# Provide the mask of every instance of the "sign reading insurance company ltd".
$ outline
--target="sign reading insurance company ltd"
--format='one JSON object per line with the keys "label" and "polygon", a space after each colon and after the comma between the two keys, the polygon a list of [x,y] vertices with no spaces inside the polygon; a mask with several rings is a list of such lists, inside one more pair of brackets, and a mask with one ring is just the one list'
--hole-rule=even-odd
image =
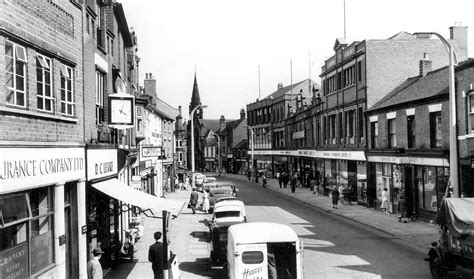
{"label": "sign reading insurance company ltd", "polygon": [[87,149],[87,180],[90,180],[109,176],[116,175],[118,171],[118,164],[117,157],[118,159],[117,149]]}
{"label": "sign reading insurance company ltd", "polygon": [[41,148],[0,148],[0,188],[1,192],[8,192],[24,190],[35,186],[51,184],[61,182],[77,180],[85,177],[85,157],[83,148],[56,148],[45,147]]}

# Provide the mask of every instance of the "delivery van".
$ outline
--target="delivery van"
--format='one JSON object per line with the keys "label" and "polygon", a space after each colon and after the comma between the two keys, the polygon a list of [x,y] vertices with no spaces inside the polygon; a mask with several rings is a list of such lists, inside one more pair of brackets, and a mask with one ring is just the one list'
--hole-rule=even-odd
{"label": "delivery van", "polygon": [[302,264],[303,252],[302,245],[293,229],[286,225],[274,223],[255,222],[257,223],[243,223],[230,226],[228,230],[227,257],[227,264],[228,274],[230,279],[251,279],[282,278],[303,279],[303,268]]}

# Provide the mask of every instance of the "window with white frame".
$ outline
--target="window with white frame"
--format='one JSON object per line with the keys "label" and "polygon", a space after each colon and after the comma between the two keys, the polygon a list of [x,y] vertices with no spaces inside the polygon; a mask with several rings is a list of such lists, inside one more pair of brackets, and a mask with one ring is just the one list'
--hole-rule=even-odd
{"label": "window with white frame", "polygon": [[36,58],[36,68],[37,90],[37,109],[52,112],[54,107],[53,105],[52,84],[51,65],[52,67],[51,59],[40,54],[37,54]]}
{"label": "window with white frame", "polygon": [[72,68],[61,64],[60,67],[61,76],[60,77],[60,112],[69,116],[74,116],[74,103],[73,80],[73,72]]}
{"label": "window with white frame", "polygon": [[6,40],[5,45],[5,57],[6,75],[5,79],[6,83],[5,85],[6,89],[6,103],[17,106],[26,107],[26,80],[27,72],[26,74],[27,57],[26,50],[24,47]]}
{"label": "window with white frame", "polygon": [[473,91],[468,94],[468,114],[469,129],[469,133],[474,133],[474,91]]}
{"label": "window with white frame", "polygon": [[388,148],[393,148],[397,147],[396,132],[396,124],[395,119],[388,119]]}
{"label": "window with white frame", "polygon": [[378,142],[378,122],[376,121],[374,121],[370,123],[371,133],[371,148],[377,148],[379,147]]}
{"label": "window with white frame", "polygon": [[104,86],[105,74],[100,71],[96,70],[96,84],[95,88],[96,92],[95,102],[96,106],[96,123],[100,123],[104,121]]}

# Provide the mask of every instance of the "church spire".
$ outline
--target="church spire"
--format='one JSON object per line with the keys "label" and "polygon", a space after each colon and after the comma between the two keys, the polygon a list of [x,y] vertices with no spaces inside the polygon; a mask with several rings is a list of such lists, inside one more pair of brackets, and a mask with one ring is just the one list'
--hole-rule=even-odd
{"label": "church spire", "polygon": [[[189,109],[189,113],[197,106],[201,104],[198,85],[197,80],[196,70],[195,69],[194,81],[192,95],[190,104]],[[203,111],[199,110],[195,113],[200,117],[197,118],[202,119],[202,112]]]}

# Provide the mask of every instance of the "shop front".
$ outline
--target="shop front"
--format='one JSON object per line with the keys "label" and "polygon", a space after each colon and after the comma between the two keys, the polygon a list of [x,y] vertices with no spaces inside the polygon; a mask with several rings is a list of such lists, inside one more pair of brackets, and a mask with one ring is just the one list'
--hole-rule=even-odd
{"label": "shop front", "polygon": [[85,213],[83,206],[85,202],[85,163],[84,148],[75,146],[67,147],[41,146],[43,147],[12,147],[0,148],[0,220],[0,278],[75,278],[79,275],[86,276],[86,267],[85,238],[80,232],[80,227],[85,224]]}
{"label": "shop front", "polygon": [[181,211],[184,203],[171,201],[148,194],[133,187],[134,183],[120,180],[117,149],[93,147],[86,150],[87,158],[87,229],[83,231],[87,232],[87,242],[88,256],[94,248],[99,247],[104,251],[101,261],[102,267],[106,271],[119,264],[122,257],[130,257],[129,249],[133,249],[133,244],[127,234],[127,230],[131,228],[130,221],[132,217],[138,217],[142,216],[155,217],[161,216],[161,210],[166,209],[176,215]]}
{"label": "shop front", "polygon": [[441,200],[445,193],[449,177],[449,164],[446,158],[395,156],[390,156],[368,155],[369,166],[367,167],[374,170],[370,178],[374,183],[368,187],[373,187],[374,208],[379,208],[381,203],[381,193],[385,187],[389,195],[389,213],[397,213],[397,206],[401,195],[405,198],[409,208],[408,211],[412,213],[416,212],[428,219],[434,217],[439,209]]}

